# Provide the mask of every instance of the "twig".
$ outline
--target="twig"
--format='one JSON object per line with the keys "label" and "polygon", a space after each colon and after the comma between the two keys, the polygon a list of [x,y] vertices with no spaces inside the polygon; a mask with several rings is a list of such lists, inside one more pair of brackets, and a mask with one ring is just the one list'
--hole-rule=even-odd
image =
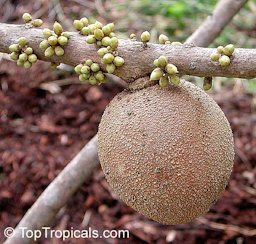
{"label": "twig", "polygon": [[50,224],[58,212],[66,203],[74,193],[81,185],[81,184],[91,176],[94,169],[98,166],[99,162],[97,154],[97,134],[76,156],[64,169],[46,189],[33,205],[28,211],[18,225],[15,230],[13,237],[5,241],[5,244],[23,243],[29,243],[33,240],[25,238],[22,238],[21,227],[25,227],[29,230],[40,230],[41,228]]}
{"label": "twig", "polygon": [[220,0],[216,6],[212,15],[208,17],[202,25],[187,39],[186,43],[193,43],[198,46],[203,47],[205,47],[212,43],[214,39],[218,36],[225,27],[239,11],[245,4],[248,0]]}

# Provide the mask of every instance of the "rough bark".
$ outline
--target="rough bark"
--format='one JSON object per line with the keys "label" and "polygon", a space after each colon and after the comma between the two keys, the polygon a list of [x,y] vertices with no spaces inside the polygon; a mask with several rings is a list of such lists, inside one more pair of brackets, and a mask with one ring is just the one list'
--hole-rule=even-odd
{"label": "rough bark", "polygon": [[26,243],[30,243],[34,241],[27,238],[22,238],[22,227],[25,227],[29,230],[39,230],[43,227],[49,226],[52,222],[55,216],[58,212],[66,203],[77,189],[81,186],[81,184],[89,178],[94,170],[98,166],[99,162],[97,151],[97,134],[76,156],[54,180],[46,189],[33,205],[28,211],[18,225],[15,230],[13,237],[6,240],[4,244]]}
{"label": "rough bark", "polygon": [[[210,61],[210,54],[216,49],[198,47],[190,45],[162,45],[149,43],[146,47],[140,42],[128,40],[121,40],[117,50],[120,56],[124,58],[125,64],[114,73],[128,83],[142,77],[149,75],[154,68],[153,61],[161,55],[167,56],[170,62],[177,66],[181,74],[204,77],[215,76],[229,77],[250,78],[256,77],[256,49],[236,49],[230,66],[223,68],[216,62]],[[100,59],[97,53],[97,45],[90,45],[86,43],[86,37],[82,36],[77,33],[71,33],[71,37],[69,42],[65,49],[65,55],[62,57],[55,56],[51,58],[46,58],[38,46],[43,39],[42,29],[32,28],[27,25],[16,25],[0,24],[0,52],[9,52],[8,46],[16,41],[18,37],[25,36],[29,41],[29,45],[33,48],[39,59],[47,61],[58,62],[75,65],[86,59],[90,59],[100,63]],[[102,68],[104,71],[104,64]]]}
{"label": "rough bark", "polygon": [[197,45],[197,46],[204,47],[209,45],[222,31],[231,20],[232,20],[233,16],[237,14],[247,1],[248,0],[220,0],[216,6],[212,15],[208,17],[202,25],[187,39],[186,43],[193,43]]}

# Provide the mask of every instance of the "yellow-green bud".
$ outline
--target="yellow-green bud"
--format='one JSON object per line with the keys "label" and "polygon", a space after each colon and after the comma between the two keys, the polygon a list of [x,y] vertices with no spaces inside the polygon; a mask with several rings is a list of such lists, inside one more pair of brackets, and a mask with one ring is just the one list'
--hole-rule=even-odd
{"label": "yellow-green bud", "polygon": [[102,59],[102,62],[105,64],[109,64],[113,62],[114,58],[113,54],[109,53],[108,53],[104,55]]}
{"label": "yellow-green bud", "polygon": [[78,64],[75,68],[76,69],[74,69],[76,73],[80,74],[81,72],[81,70],[83,66],[82,64]]}
{"label": "yellow-green bud", "polygon": [[43,40],[42,43],[41,41],[39,45],[40,49],[45,50],[50,46],[50,45],[47,40]]}
{"label": "yellow-green bud", "polygon": [[56,36],[51,36],[48,38],[48,42],[51,46],[55,46],[58,42],[58,40]]}
{"label": "yellow-green bud", "polygon": [[204,79],[203,88],[205,91],[209,91],[207,90],[211,89],[212,85],[212,77],[205,77]]}
{"label": "yellow-green bud", "polygon": [[78,20],[74,20],[73,25],[73,26],[76,30],[80,31],[84,26],[83,22]]}
{"label": "yellow-green bud", "polygon": [[152,72],[150,76],[150,80],[154,80],[152,81],[156,80],[160,80],[160,79],[163,75],[163,71],[159,68],[155,68]]}
{"label": "yellow-green bud", "polygon": [[105,75],[101,72],[103,71],[99,71],[94,75],[97,80],[101,82],[104,81],[105,77]]}
{"label": "yellow-green bud", "polygon": [[114,51],[118,46],[118,41],[117,37],[112,37],[110,42],[110,46]]}
{"label": "yellow-green bud", "polygon": [[80,74],[79,76],[79,80],[82,82],[84,82],[88,81],[89,77],[87,74]]}
{"label": "yellow-green bud", "polygon": [[66,45],[68,42],[68,38],[64,36],[59,36],[57,40],[58,40],[58,43],[62,46]]}
{"label": "yellow-green bud", "polygon": [[97,21],[96,20],[94,24],[95,28],[100,29],[104,26],[103,25],[101,22]]}
{"label": "yellow-green bud", "polygon": [[42,26],[43,22],[41,19],[36,19],[32,21],[32,25],[35,27],[38,27]]}
{"label": "yellow-green bud", "polygon": [[224,47],[222,46],[218,46],[217,48],[217,52],[219,52],[221,54],[225,53],[224,52]]}
{"label": "yellow-green bud", "polygon": [[235,49],[234,45],[232,44],[228,44],[230,45],[226,45],[224,48],[223,53],[228,56],[231,56],[233,53]]}
{"label": "yellow-green bud", "polygon": [[28,69],[31,68],[32,64],[28,61],[25,61],[23,65],[24,67],[24,68]]}
{"label": "yellow-green bud", "polygon": [[51,30],[47,28],[43,29],[43,34],[46,39],[47,39],[53,34]]}
{"label": "yellow-green bud", "polygon": [[26,23],[30,22],[32,20],[32,16],[28,13],[24,13],[22,17],[23,21]]}
{"label": "yellow-green bud", "polygon": [[24,61],[23,61],[19,59],[18,59],[16,63],[17,63],[17,66],[23,66],[24,65]]}
{"label": "yellow-green bud", "polygon": [[25,37],[21,37],[18,39],[18,43],[21,48],[23,48],[28,42],[26,38]]}
{"label": "yellow-green bud", "polygon": [[34,54],[30,54],[28,57],[28,61],[31,63],[35,63],[37,60],[37,56]]}
{"label": "yellow-green bud", "polygon": [[89,30],[90,29],[91,34],[93,34],[95,29],[97,29],[97,28],[94,24],[89,24],[91,25],[88,25]]}
{"label": "yellow-green bud", "polygon": [[165,44],[166,41],[169,41],[169,39],[166,35],[162,34],[159,36],[159,43],[161,44]]}
{"label": "yellow-green bud", "polygon": [[59,36],[59,34],[60,36],[63,31],[63,29],[60,23],[56,22],[55,22],[53,26],[53,30],[55,34]]}
{"label": "yellow-green bud", "polygon": [[136,39],[136,34],[132,33],[131,35],[130,33],[130,39]]}
{"label": "yellow-green bud", "polygon": [[65,52],[63,48],[59,46],[57,46],[57,48],[56,46],[54,50],[56,55],[59,56],[63,56]]}
{"label": "yellow-green bud", "polygon": [[84,26],[87,26],[89,23],[88,19],[85,17],[84,17],[80,19],[80,22],[82,22]]}
{"label": "yellow-green bud", "polygon": [[50,47],[48,47],[45,51],[44,53],[46,57],[52,57],[54,54],[54,48]]}
{"label": "yellow-green bud", "polygon": [[89,66],[90,67],[93,63],[94,62],[90,59],[89,59],[85,61],[85,64]]}
{"label": "yellow-green bud", "polygon": [[224,55],[220,57],[219,61],[220,65],[224,67],[229,66],[231,62],[229,57],[225,55]]}
{"label": "yellow-green bud", "polygon": [[98,41],[97,40],[96,45],[101,47],[102,46],[102,42],[100,41]]}
{"label": "yellow-green bud", "polygon": [[97,80],[96,79],[92,74],[89,78],[89,84],[94,85],[98,84],[97,83]]}
{"label": "yellow-green bud", "polygon": [[89,35],[86,40],[87,43],[90,44],[96,43],[96,37],[95,39],[94,35]]}
{"label": "yellow-green bud", "polygon": [[9,50],[12,52],[19,52],[20,50],[19,45],[17,44],[12,44],[9,46]]}
{"label": "yellow-green bud", "polygon": [[141,41],[144,42],[149,42],[151,36],[149,32],[148,31],[144,31],[141,35]]}
{"label": "yellow-green bud", "polygon": [[172,84],[176,86],[180,84],[180,78],[177,76],[176,75],[172,75],[171,77],[170,75],[170,79],[172,83]]}
{"label": "yellow-green bud", "polygon": [[62,36],[66,37],[67,38],[71,37],[70,36],[69,32],[62,32]]}
{"label": "yellow-green bud", "polygon": [[214,61],[218,61],[221,56],[222,55],[218,52],[213,52],[210,56],[211,60]]}
{"label": "yellow-green bud", "polygon": [[99,64],[95,63],[93,63],[90,68],[92,68],[90,69],[94,72],[98,72],[100,69],[100,68]]}
{"label": "yellow-green bud", "polygon": [[19,57],[19,53],[15,52],[12,52],[10,55],[10,57],[11,59],[16,61],[16,59],[17,61]]}
{"label": "yellow-green bud", "polygon": [[108,49],[106,48],[100,48],[97,52],[98,54],[101,58],[106,54],[108,53]]}
{"label": "yellow-green bud", "polygon": [[108,25],[106,25],[102,27],[102,32],[103,30],[104,35],[108,36],[112,31],[111,27]]}
{"label": "yellow-green bud", "polygon": [[81,68],[81,73],[84,74],[89,74],[91,69],[90,68],[89,66],[85,65]]}
{"label": "yellow-green bud", "polygon": [[104,36],[104,34],[102,30],[98,29],[97,28],[94,32],[94,35],[97,40],[102,40],[102,39]]}
{"label": "yellow-green bud", "polygon": [[159,64],[158,59],[155,59],[153,63],[155,65],[153,66],[159,67]]}
{"label": "yellow-green bud", "polygon": [[111,41],[111,38],[109,37],[104,37],[102,40],[102,45],[106,47],[110,45]]}
{"label": "yellow-green bud", "polygon": [[23,61],[23,62],[27,61],[28,57],[28,55],[24,53],[23,53],[19,55],[19,60]]}
{"label": "yellow-green bud", "polygon": [[33,48],[29,47],[28,46],[24,52],[29,55],[33,53]]}
{"label": "yellow-green bud", "polygon": [[114,32],[111,32],[109,35],[110,39],[111,38],[116,36]]}
{"label": "yellow-green bud", "polygon": [[165,68],[166,72],[170,75],[174,75],[174,74],[178,73],[178,70],[176,66],[172,64],[167,64]]}
{"label": "yellow-green bud", "polygon": [[90,28],[86,26],[87,27],[83,27],[81,31],[81,34],[84,35],[89,35],[91,32]]}
{"label": "yellow-green bud", "polygon": [[110,23],[106,25],[111,31],[110,33],[114,31],[115,26],[114,23]]}
{"label": "yellow-green bud", "polygon": [[117,67],[113,64],[107,64],[106,67],[106,69],[109,74],[113,74],[116,68]]}
{"label": "yellow-green bud", "polygon": [[122,57],[116,56],[118,57],[115,57],[113,62],[115,65],[115,66],[119,67],[123,65],[124,63],[124,59]]}
{"label": "yellow-green bud", "polygon": [[167,65],[168,61],[166,57],[164,56],[160,56],[158,59],[158,66],[161,67],[165,67]]}
{"label": "yellow-green bud", "polygon": [[167,77],[166,76],[162,76],[159,81],[160,88],[161,86],[163,88],[168,86],[169,82]]}

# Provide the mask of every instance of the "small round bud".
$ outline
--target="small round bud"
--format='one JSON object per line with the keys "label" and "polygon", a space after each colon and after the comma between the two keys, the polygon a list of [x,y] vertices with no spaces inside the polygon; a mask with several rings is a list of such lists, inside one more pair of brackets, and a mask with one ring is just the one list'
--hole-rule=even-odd
{"label": "small round bud", "polygon": [[106,69],[109,74],[113,74],[116,68],[117,67],[113,64],[107,64],[106,67]]}
{"label": "small round bud", "polygon": [[43,22],[41,19],[36,19],[32,21],[32,25],[35,27],[38,27],[42,26]]}
{"label": "small round bud", "polygon": [[59,22],[55,22],[53,26],[53,30],[55,34],[59,36],[59,34],[60,36],[63,31],[63,29],[60,23]]}
{"label": "small round bud", "polygon": [[106,25],[102,27],[102,32],[103,30],[104,35],[108,36],[112,31],[111,27],[108,25]]}
{"label": "small round bud", "polygon": [[80,22],[82,22],[84,26],[87,26],[89,23],[88,19],[85,17],[84,17],[80,19]]}
{"label": "small round bud", "polygon": [[94,62],[90,59],[89,59],[85,61],[85,64],[89,66],[90,67],[93,63]]}
{"label": "small round bud", "polygon": [[161,86],[163,88],[168,86],[169,82],[167,77],[166,76],[162,76],[159,81],[160,88]]}
{"label": "small round bud", "polygon": [[102,46],[102,42],[101,41],[97,41],[96,44],[98,46]]}
{"label": "small round bud", "polygon": [[48,42],[51,46],[55,46],[58,42],[58,40],[56,36],[51,36],[48,38]]}
{"label": "small round bud", "polygon": [[109,64],[113,62],[114,58],[113,54],[109,53],[108,53],[104,55],[102,59],[102,62],[105,64]]}
{"label": "small round bud", "polygon": [[86,40],[87,43],[90,44],[96,43],[96,37],[95,39],[94,35],[89,35]]}
{"label": "small round bud", "polygon": [[116,56],[118,57],[115,57],[113,62],[116,67],[121,67],[124,63],[124,59],[122,57]]}
{"label": "small round bud", "polygon": [[221,56],[222,55],[218,52],[213,52],[210,56],[211,60],[214,61],[218,61]]}
{"label": "small round bud", "polygon": [[95,28],[100,29],[104,26],[103,25],[101,22],[97,21],[96,20],[94,24]]}
{"label": "small round bud", "polygon": [[147,31],[146,31],[142,33],[141,36],[141,41],[144,42],[149,42],[151,36],[149,32]]}
{"label": "small round bud", "polygon": [[96,79],[92,74],[89,78],[89,84],[92,85],[96,85],[97,84],[97,80]]}
{"label": "small round bud", "polygon": [[43,29],[43,34],[46,39],[47,39],[53,34],[51,30],[47,28]]}
{"label": "small round bud", "polygon": [[100,68],[99,64],[95,63],[94,62],[91,66],[91,70],[94,72],[98,72],[100,69]]}
{"label": "small round bud", "polygon": [[31,47],[27,47],[24,52],[28,55],[32,54],[33,53],[33,49]]}
{"label": "small round bud", "polygon": [[81,70],[83,66],[82,64],[78,64],[75,68],[76,69],[74,69],[76,73],[81,74]]}
{"label": "small round bud", "polygon": [[105,75],[101,72],[103,71],[99,71],[94,75],[97,80],[101,82],[104,81],[105,77]]}
{"label": "small round bud", "polygon": [[228,44],[230,45],[226,45],[224,48],[223,53],[228,56],[231,56],[233,53],[235,49],[234,45],[232,44]]}
{"label": "small round bud", "polygon": [[62,32],[62,36],[63,36],[69,39],[70,35],[69,32]]}
{"label": "small round bud", "polygon": [[90,27],[89,29],[86,25],[86,27],[83,27],[81,31],[81,34],[84,35],[89,35],[91,32]]}
{"label": "small round bud", "polygon": [[172,83],[172,84],[176,86],[180,84],[180,78],[178,76],[174,75],[173,74],[170,78],[170,79]]}
{"label": "small round bud", "polygon": [[50,47],[48,47],[45,51],[44,53],[46,57],[52,57],[54,54],[54,48]]}
{"label": "small round bud", "polygon": [[136,39],[136,34],[132,33],[131,35],[130,33],[130,39]]}
{"label": "small round bud", "polygon": [[152,72],[150,76],[150,80],[154,81],[155,80],[159,80],[163,75],[163,71],[159,68],[155,68]]}
{"label": "small round bud", "polygon": [[28,57],[28,61],[31,63],[35,63],[37,60],[37,56],[34,54],[30,54]]}
{"label": "small round bud", "polygon": [[28,57],[28,55],[24,53],[23,53],[19,55],[19,60],[23,61],[23,62],[27,61]]}
{"label": "small round bud", "polygon": [[169,39],[166,35],[162,34],[159,36],[159,43],[161,44],[165,44],[166,41],[169,41]]}
{"label": "small round bud", "polygon": [[9,46],[9,50],[12,52],[19,52],[20,50],[19,45],[17,44],[12,44]]}
{"label": "small round bud", "polygon": [[97,29],[94,31],[94,35],[97,40],[102,40],[102,39],[104,36],[104,34],[102,30],[101,29]]}
{"label": "small round bud", "polygon": [[78,20],[74,20],[73,25],[73,26],[76,30],[80,31],[84,26],[83,22]]}
{"label": "small round bud", "polygon": [[22,17],[23,21],[26,23],[30,22],[32,20],[32,16],[28,13],[24,13]]}
{"label": "small round bud", "polygon": [[106,47],[110,45],[111,41],[111,38],[109,37],[105,37],[100,41],[102,41],[102,45]]}
{"label": "small round bud", "polygon": [[63,48],[59,46],[57,46],[57,48],[56,46],[54,50],[56,55],[59,56],[63,56],[65,52]]}
{"label": "small round bud", "polygon": [[84,82],[88,81],[89,77],[87,74],[80,74],[79,76],[79,80],[82,82]]}
{"label": "small round bud", "polygon": [[100,48],[97,52],[98,54],[101,58],[106,54],[108,53],[108,49],[106,48]]}
{"label": "small round bud", "polygon": [[96,29],[97,29],[95,25],[93,24],[89,24],[91,25],[88,25],[89,30],[90,28],[90,33],[93,34],[95,30]]}
{"label": "small round bud", "polygon": [[165,67],[167,65],[168,61],[166,57],[164,56],[160,56],[158,59],[158,66],[161,67]]}
{"label": "small round bud", "polygon": [[43,40],[42,43],[41,41],[39,45],[40,49],[45,50],[50,46],[50,45],[47,40]]}
{"label": "small round bud", "polygon": [[25,61],[23,65],[24,67],[24,68],[28,69],[31,68],[32,65],[33,64],[28,61]]}
{"label": "small round bud", "polygon": [[229,57],[225,55],[224,55],[220,57],[219,61],[220,65],[224,67],[229,66],[231,62]]}
{"label": "small round bud", "polygon": [[66,45],[68,42],[68,38],[64,36],[59,36],[57,40],[58,40],[58,43],[62,46]]}
{"label": "small round bud", "polygon": [[112,37],[110,42],[110,46],[114,51],[118,46],[118,41],[117,37]]}
{"label": "small round bud", "polygon": [[81,73],[84,74],[89,74],[91,69],[90,68],[89,66],[85,65],[81,68]]}
{"label": "small round bud", "polygon": [[116,36],[114,32],[111,32],[109,35],[110,39],[111,38]]}
{"label": "small round bud", "polygon": [[21,48],[23,48],[28,42],[26,38],[25,37],[21,37],[18,39],[18,43]]}
{"label": "small round bud", "polygon": [[11,59],[16,61],[16,59],[17,61],[19,57],[19,53],[15,52],[12,52],[10,55],[10,57]]}
{"label": "small round bud", "polygon": [[19,59],[18,59],[16,63],[17,63],[17,66],[23,66],[24,65],[24,61],[23,61]]}
{"label": "small round bud", "polygon": [[166,72],[170,75],[173,75],[178,73],[178,70],[176,66],[172,64],[167,64],[165,68]]}
{"label": "small round bud", "polygon": [[221,54],[225,53],[224,52],[224,47],[222,46],[218,46],[217,48],[217,52]]}
{"label": "small round bud", "polygon": [[153,63],[155,65],[153,66],[159,67],[159,64],[158,59],[155,59]]}
{"label": "small round bud", "polygon": [[204,91],[209,91],[207,90],[211,89],[212,85],[212,77],[205,77],[204,80],[203,87]]}

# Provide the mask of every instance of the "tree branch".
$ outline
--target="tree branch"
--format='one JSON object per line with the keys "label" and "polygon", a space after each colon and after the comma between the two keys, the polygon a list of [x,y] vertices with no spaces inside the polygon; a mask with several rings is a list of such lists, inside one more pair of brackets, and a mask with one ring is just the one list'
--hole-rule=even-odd
{"label": "tree branch", "polygon": [[222,31],[226,26],[245,4],[248,0],[220,0],[216,6],[212,15],[208,17],[202,25],[187,39],[186,43],[193,43],[198,46],[203,47],[208,46]]}
{"label": "tree branch", "polygon": [[99,162],[97,151],[97,134],[76,156],[64,169],[51,183],[28,211],[18,225],[15,230],[14,235],[12,238],[6,240],[4,244],[27,243],[31,243],[33,240],[25,238],[27,237],[22,238],[22,227],[26,228],[29,230],[39,230],[43,227],[47,227],[53,220],[55,216],[58,212],[67,202],[73,194],[82,184],[86,180],[91,176],[94,170],[98,166]]}
{"label": "tree branch", "polygon": [[[215,49],[197,47],[189,45],[162,45],[149,43],[146,48],[141,42],[126,40],[120,40],[118,50],[119,55],[125,59],[125,65],[117,69],[115,74],[127,82],[131,82],[139,78],[149,75],[154,68],[153,61],[162,55],[166,55],[172,63],[178,67],[180,73],[183,74],[203,77],[216,76],[246,78],[252,78],[256,77],[256,49],[242,49],[236,48],[234,57],[230,66],[224,68],[210,60],[210,55]],[[100,63],[100,59],[97,53],[97,49],[95,45],[90,45],[86,43],[86,37],[72,32],[70,40],[68,44],[65,48],[65,55],[61,58],[56,56],[49,58],[45,57],[39,47],[39,44],[43,39],[42,29],[31,28],[26,25],[16,25],[0,24],[0,52],[9,52],[8,46],[16,41],[18,37],[25,36],[29,41],[29,45],[33,48],[39,59],[47,61],[64,63],[72,65],[75,65],[81,62],[86,58]],[[101,69],[105,70],[103,64]]]}

